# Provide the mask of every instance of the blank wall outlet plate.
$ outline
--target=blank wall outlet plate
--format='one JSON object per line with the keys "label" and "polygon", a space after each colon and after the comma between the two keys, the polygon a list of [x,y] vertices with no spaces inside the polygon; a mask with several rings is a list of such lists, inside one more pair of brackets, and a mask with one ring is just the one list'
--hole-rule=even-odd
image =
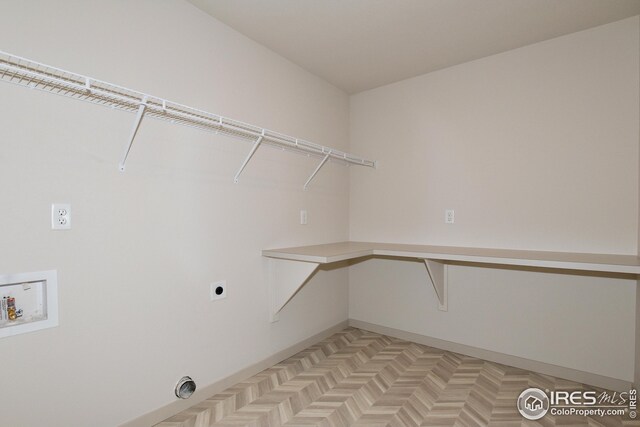
{"label": "blank wall outlet plate", "polygon": [[224,280],[222,281],[218,281],[210,284],[210,300],[212,301],[227,298],[227,284]]}
{"label": "blank wall outlet plate", "polygon": [[308,217],[307,210],[300,210],[300,224],[302,225],[306,225],[308,222]]}
{"label": "blank wall outlet plate", "polygon": [[70,204],[66,203],[55,203],[51,205],[51,226],[53,230],[67,230],[71,229],[71,208]]}

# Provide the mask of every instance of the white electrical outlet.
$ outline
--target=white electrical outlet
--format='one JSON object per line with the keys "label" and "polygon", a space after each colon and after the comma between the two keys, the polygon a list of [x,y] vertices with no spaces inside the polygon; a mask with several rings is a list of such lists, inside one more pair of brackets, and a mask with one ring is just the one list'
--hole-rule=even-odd
{"label": "white electrical outlet", "polygon": [[210,300],[212,301],[222,299],[227,297],[227,286],[226,281],[218,281],[210,284]]}
{"label": "white electrical outlet", "polygon": [[300,223],[301,225],[305,225],[308,223],[308,219],[307,210],[300,210]]}
{"label": "white electrical outlet", "polygon": [[51,226],[53,230],[67,230],[71,229],[71,208],[70,204],[55,203],[51,205]]}
{"label": "white electrical outlet", "polygon": [[453,224],[455,220],[455,213],[453,209],[449,209],[445,211],[445,223],[449,224]]}

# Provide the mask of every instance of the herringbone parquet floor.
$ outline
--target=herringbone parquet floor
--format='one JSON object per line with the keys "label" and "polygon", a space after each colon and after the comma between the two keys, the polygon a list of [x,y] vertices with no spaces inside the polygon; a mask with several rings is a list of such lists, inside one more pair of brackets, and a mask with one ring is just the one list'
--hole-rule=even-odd
{"label": "herringbone parquet floor", "polygon": [[546,416],[537,421],[527,421],[517,412],[516,401],[521,391],[529,387],[553,390],[578,390],[588,388],[580,384],[437,349],[353,328],[348,328],[161,423],[156,427],[239,427],[317,426],[330,427],[355,426],[362,427],[457,426],[636,426],[640,423],[621,417]]}

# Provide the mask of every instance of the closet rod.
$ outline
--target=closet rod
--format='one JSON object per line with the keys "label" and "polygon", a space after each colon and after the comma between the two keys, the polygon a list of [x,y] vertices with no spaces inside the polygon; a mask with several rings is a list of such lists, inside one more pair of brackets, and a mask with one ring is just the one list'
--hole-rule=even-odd
{"label": "closet rod", "polygon": [[345,164],[372,167],[376,168],[376,162],[328,147],[211,113],[96,79],[67,71],[4,52],[0,51],[0,80],[68,97],[135,113],[137,116],[130,139],[125,147],[125,153],[119,167],[124,171],[124,165],[142,118],[149,117],[228,136],[255,141],[261,137],[261,143],[286,150],[323,158],[329,158]]}

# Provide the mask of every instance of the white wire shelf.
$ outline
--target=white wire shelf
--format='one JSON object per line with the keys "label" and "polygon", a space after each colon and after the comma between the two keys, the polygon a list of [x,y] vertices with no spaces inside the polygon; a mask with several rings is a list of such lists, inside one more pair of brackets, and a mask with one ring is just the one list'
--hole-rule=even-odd
{"label": "white wire shelf", "polygon": [[257,126],[228,118],[103,81],[64,70],[0,51],[0,80],[11,83],[87,102],[136,113],[136,118],[131,135],[119,165],[121,171],[125,171],[125,164],[142,119],[148,117],[219,134],[254,141],[254,145],[235,177],[233,181],[238,182],[239,176],[259,146],[263,144],[277,147],[286,150],[321,158],[321,162],[305,184],[305,189],[326,161],[331,159],[342,163],[375,168],[377,163],[339,150],[276,132]]}

